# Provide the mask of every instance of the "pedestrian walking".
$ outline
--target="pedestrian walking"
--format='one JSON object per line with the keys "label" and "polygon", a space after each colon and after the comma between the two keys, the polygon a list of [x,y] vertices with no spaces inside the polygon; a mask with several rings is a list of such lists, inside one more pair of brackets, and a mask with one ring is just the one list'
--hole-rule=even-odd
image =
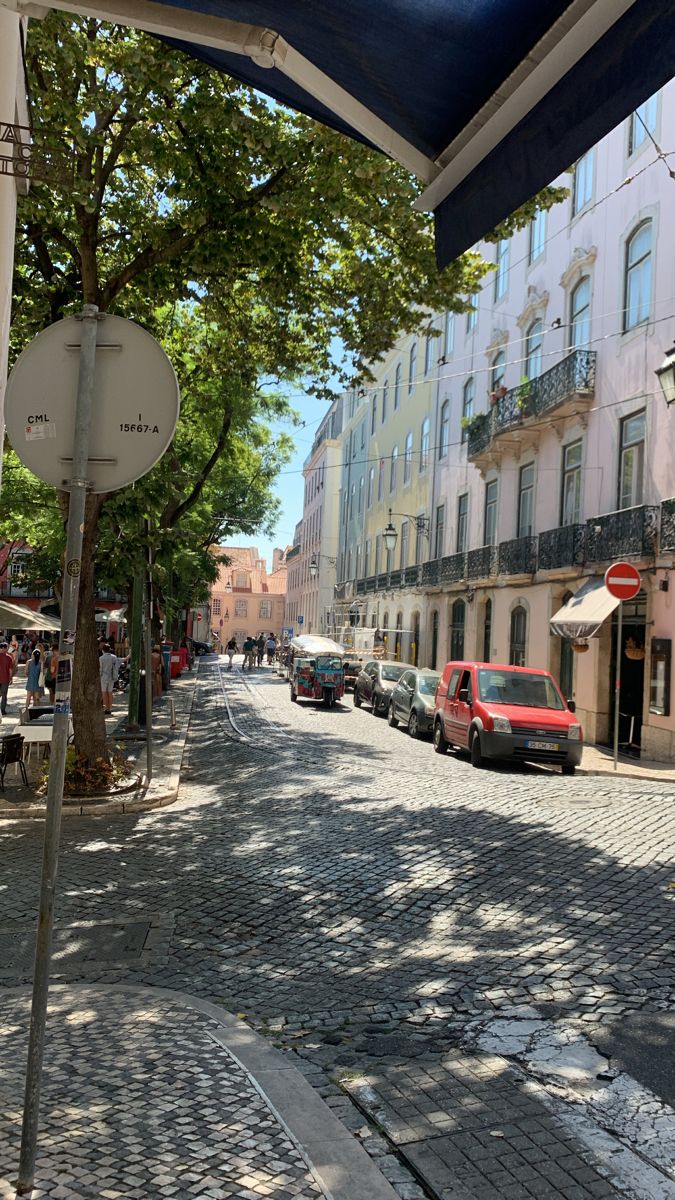
{"label": "pedestrian walking", "polygon": [[27,707],[38,704],[41,698],[40,677],[42,667],[40,651],[37,648],[33,650],[31,657],[28,661],[27,668],[26,690],[27,694]]}
{"label": "pedestrian walking", "polygon": [[244,659],[242,670],[246,669],[247,664],[250,672],[255,665],[255,662],[257,654],[257,646],[255,640],[249,635],[248,635],[243,645]]}
{"label": "pedestrian walking", "polygon": [[228,670],[232,671],[233,662],[233,658],[236,653],[238,653],[238,648],[236,640],[233,636],[228,642],[226,648],[226,652],[229,661]]}
{"label": "pedestrian walking", "polygon": [[276,653],[277,645],[276,639],[274,635],[270,634],[266,641],[265,648],[266,648],[268,665],[272,665]]}
{"label": "pedestrian walking", "polygon": [[15,668],[15,663],[13,657],[9,652],[7,642],[0,642],[0,712],[4,717],[6,710],[9,685],[14,676]]}
{"label": "pedestrian walking", "polygon": [[263,632],[261,633],[256,642],[256,649],[257,665],[262,666],[265,650],[266,638]]}
{"label": "pedestrian walking", "polygon": [[106,643],[103,647],[99,660],[100,677],[103,707],[105,715],[111,715],[113,703],[113,688],[118,675],[117,657],[112,652],[110,647]]}
{"label": "pedestrian walking", "polygon": [[43,667],[44,671],[44,684],[49,694],[50,703],[53,705],[55,701],[56,680],[58,663],[58,652],[56,646],[46,651]]}

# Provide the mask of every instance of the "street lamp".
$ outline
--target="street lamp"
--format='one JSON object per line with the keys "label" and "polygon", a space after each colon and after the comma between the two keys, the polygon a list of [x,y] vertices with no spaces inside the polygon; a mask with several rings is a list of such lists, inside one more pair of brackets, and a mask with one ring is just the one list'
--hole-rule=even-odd
{"label": "street lamp", "polygon": [[309,573],[311,578],[316,578],[319,571],[319,560],[323,558],[332,566],[336,566],[336,558],[335,558],[320,554],[312,557],[309,564]]}
{"label": "street lamp", "polygon": [[660,367],[655,370],[662,389],[666,403],[669,406],[675,402],[675,343],[666,353],[664,361]]}
{"label": "street lamp", "polygon": [[396,515],[412,522],[417,532],[421,532],[428,537],[430,532],[430,523],[429,518],[423,515],[419,515],[415,516],[410,514],[394,513],[389,508],[389,522],[383,532],[383,539],[386,550],[393,552],[395,549],[398,536],[397,530],[393,525],[392,516]]}

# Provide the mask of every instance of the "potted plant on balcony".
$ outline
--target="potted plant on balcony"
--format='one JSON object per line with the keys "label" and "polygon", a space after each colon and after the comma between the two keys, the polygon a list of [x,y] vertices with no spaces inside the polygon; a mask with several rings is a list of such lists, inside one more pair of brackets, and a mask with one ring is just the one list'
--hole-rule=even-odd
{"label": "potted plant on balcony", "polygon": [[527,415],[531,396],[531,382],[527,376],[522,376],[517,391],[515,407],[519,413]]}

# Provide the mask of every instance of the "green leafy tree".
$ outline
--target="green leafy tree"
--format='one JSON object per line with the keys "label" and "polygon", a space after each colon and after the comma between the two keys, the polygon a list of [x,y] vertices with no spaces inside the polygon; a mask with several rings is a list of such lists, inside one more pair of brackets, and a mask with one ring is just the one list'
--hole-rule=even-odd
{"label": "green leafy tree", "polygon": [[[339,336],[355,373],[363,373],[401,333],[417,328],[430,310],[463,309],[488,267],[468,252],[440,275],[436,271],[431,220],[411,210],[417,184],[402,170],[371,150],[267,101],[264,97],[149,37],[95,21],[50,13],[42,22],[30,24],[27,57],[36,127],[44,126],[73,159],[73,186],[34,186],[20,208],[13,341],[17,349],[44,326],[91,303],[139,321],[161,334],[164,305],[196,305],[219,330],[227,349],[228,371],[241,398],[257,396],[260,378],[311,377],[316,392],[325,394],[331,369],[329,344]],[[91,496],[87,505],[81,577],[77,667],[72,687],[76,745],[87,760],[105,754],[105,731],[98,704],[98,679],[93,620],[96,551],[103,514],[124,508],[125,499]],[[216,477],[215,461],[195,497],[187,480],[164,514],[167,529],[187,529],[213,488],[214,511],[224,512],[215,488],[226,498],[233,475]],[[233,468],[240,458],[232,426],[219,434],[207,420],[205,436]],[[223,375],[213,384],[213,409],[221,407]],[[224,513],[224,527],[235,528],[238,516]],[[179,459],[186,478],[195,464]],[[545,206],[557,198],[551,191],[539,199]],[[120,538],[131,538],[130,528],[120,526]]]}

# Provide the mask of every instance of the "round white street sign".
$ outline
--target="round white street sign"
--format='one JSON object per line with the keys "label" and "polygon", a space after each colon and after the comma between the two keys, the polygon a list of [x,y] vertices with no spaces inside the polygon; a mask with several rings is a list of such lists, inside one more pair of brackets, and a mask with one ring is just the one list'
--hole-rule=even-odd
{"label": "round white street sign", "polygon": [[[98,323],[95,382],[87,479],[95,493],[117,490],[145,475],[164,454],[173,437],[179,413],[179,388],[172,364],[159,343],[139,326],[118,316],[105,315]],[[7,435],[20,460],[40,479],[59,488],[66,487],[71,476],[82,322],[71,316],[45,329],[23,350],[12,371],[7,384],[5,408]]]}

